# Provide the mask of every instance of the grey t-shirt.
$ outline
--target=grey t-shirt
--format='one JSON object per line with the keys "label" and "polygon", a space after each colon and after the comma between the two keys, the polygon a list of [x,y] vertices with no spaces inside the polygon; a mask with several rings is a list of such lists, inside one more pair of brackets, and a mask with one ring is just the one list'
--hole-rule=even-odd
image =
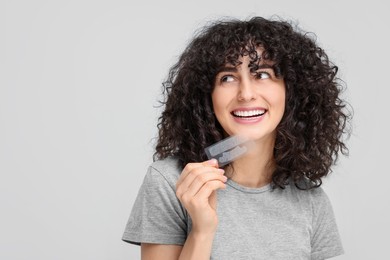
{"label": "grey t-shirt", "polygon": [[[326,259],[342,254],[343,250],[337,228],[332,208],[328,198],[322,189],[318,188],[308,191],[299,190],[294,185],[290,185],[284,190],[278,189],[272,190],[270,185],[259,188],[252,188],[244,187],[229,179],[225,190],[217,190],[217,211],[219,223],[212,247],[211,259],[235,260],[242,259],[271,259],[275,260],[300,259]],[[176,160],[172,158],[154,162],[149,168],[135,202],[122,239],[133,244],[148,243],[183,245],[191,229],[191,220],[185,209],[175,195],[175,186],[182,169],[178,165]]]}

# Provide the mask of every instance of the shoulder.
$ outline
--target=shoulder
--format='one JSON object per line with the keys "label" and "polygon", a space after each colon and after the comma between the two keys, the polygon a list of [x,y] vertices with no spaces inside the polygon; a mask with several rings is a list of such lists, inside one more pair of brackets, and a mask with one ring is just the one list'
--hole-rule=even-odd
{"label": "shoulder", "polygon": [[330,206],[330,202],[328,197],[326,193],[321,186],[310,190],[306,191],[308,197],[311,203],[314,208],[322,208],[325,206],[329,207]]}
{"label": "shoulder", "polygon": [[288,189],[290,194],[286,196],[290,196],[293,204],[308,214],[306,216],[310,219],[313,226],[313,231],[315,234],[319,226],[326,226],[330,229],[335,229],[336,226],[334,216],[333,209],[329,198],[323,188],[319,187],[308,190],[301,190],[294,186],[296,185],[291,185]]}
{"label": "shoulder", "polygon": [[182,170],[177,159],[173,157],[169,157],[164,159],[155,161],[151,164],[148,171],[148,175],[153,178],[150,179],[157,181],[159,180],[167,182],[172,188],[174,188]]}
{"label": "shoulder", "polygon": [[327,210],[331,209],[330,201],[326,193],[322,187],[319,187],[308,190],[302,190],[298,189],[295,185],[291,184],[285,188],[284,194],[289,197],[289,199],[293,200],[299,203],[300,205],[305,207],[313,213],[311,214],[318,214],[318,210]]}
{"label": "shoulder", "polygon": [[294,184],[291,184],[287,186],[289,191],[289,193],[293,194],[293,195],[302,199],[311,201],[315,202],[326,200],[328,199],[328,197],[322,187],[313,188],[308,190],[302,190],[297,188]]}
{"label": "shoulder", "polygon": [[180,168],[179,161],[174,157],[167,157],[167,158],[155,161],[149,166],[156,170],[163,173],[170,173],[173,175],[180,175],[181,171],[181,166]]}

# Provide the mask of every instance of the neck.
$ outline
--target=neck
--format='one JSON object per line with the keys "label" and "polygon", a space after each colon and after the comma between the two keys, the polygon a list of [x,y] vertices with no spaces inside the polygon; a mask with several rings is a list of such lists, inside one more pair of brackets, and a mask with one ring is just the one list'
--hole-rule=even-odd
{"label": "neck", "polygon": [[274,149],[274,140],[265,141],[256,141],[255,143],[245,155],[239,158],[233,162],[233,167],[229,166],[226,170],[228,176],[234,181],[244,186],[249,187],[261,187],[270,183],[272,178],[272,174],[275,168],[273,151]]}

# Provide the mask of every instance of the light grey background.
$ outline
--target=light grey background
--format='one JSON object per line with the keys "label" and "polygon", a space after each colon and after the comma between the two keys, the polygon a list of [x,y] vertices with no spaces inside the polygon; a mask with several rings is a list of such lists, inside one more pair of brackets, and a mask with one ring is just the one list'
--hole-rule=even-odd
{"label": "light grey background", "polygon": [[253,15],[269,16],[275,14],[296,20],[306,30],[315,32],[320,43],[340,68],[340,75],[347,83],[348,89],[345,95],[355,109],[354,133],[350,140],[350,158],[341,158],[337,167],[324,186],[333,204],[346,253],[337,259],[345,260],[374,259],[389,259],[388,246],[389,224],[389,172],[387,167],[389,140],[388,108],[389,102],[389,45],[388,26],[390,19],[384,1],[374,0],[368,2],[356,1],[228,1],[224,0],[180,1],[87,1],[83,0],[51,1],[0,1],[0,9],[0,259],[95,259],[139,259],[139,248],[122,242],[121,237],[138,189],[151,159],[159,109],[154,108],[158,103],[162,82],[168,71],[194,32],[208,20],[225,16],[244,18]]}

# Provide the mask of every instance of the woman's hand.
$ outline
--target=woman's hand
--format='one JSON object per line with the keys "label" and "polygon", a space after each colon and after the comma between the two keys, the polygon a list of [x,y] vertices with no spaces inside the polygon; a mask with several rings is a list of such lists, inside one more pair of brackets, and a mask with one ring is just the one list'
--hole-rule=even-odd
{"label": "woman's hand", "polygon": [[216,190],[226,188],[225,183],[228,179],[224,174],[224,170],[218,168],[218,162],[214,159],[200,163],[188,163],[183,170],[176,184],[176,195],[188,212],[192,220],[192,233],[195,235],[205,235],[214,234],[216,230],[218,222],[218,218],[216,212]]}

